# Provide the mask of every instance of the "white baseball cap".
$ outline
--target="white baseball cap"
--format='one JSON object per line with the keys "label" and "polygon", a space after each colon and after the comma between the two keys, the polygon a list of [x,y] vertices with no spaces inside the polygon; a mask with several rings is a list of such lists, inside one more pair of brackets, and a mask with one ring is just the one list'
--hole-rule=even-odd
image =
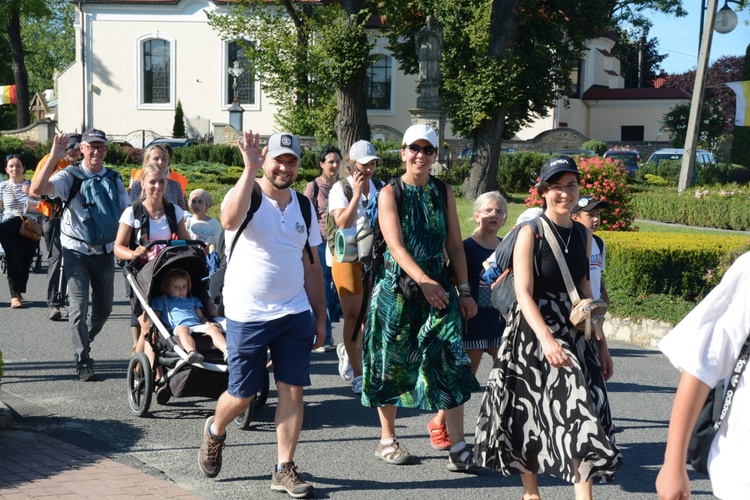
{"label": "white baseball cap", "polygon": [[295,156],[298,160],[301,159],[301,151],[299,138],[287,132],[282,132],[271,135],[267,144],[268,149],[267,154],[272,158],[276,158],[284,154],[290,154]]}
{"label": "white baseball cap", "polygon": [[366,164],[373,160],[378,160],[380,159],[376,154],[375,148],[369,141],[361,140],[356,142],[350,147],[349,156],[352,161],[355,161],[361,164]]}
{"label": "white baseball cap", "polygon": [[421,139],[427,140],[433,147],[438,147],[438,138],[434,129],[428,125],[422,124],[416,124],[409,127],[405,132],[402,143],[404,145],[410,145]]}

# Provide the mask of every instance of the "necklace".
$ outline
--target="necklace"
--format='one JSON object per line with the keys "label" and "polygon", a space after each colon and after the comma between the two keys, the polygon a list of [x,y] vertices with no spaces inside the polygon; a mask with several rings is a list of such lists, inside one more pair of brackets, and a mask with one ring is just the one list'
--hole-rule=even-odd
{"label": "necklace", "polygon": [[570,229],[567,240],[566,242],[563,242],[562,236],[561,236],[556,227],[556,223],[552,223],[551,226],[558,237],[560,241],[564,246],[564,250],[565,254],[568,254],[568,248],[570,241],[572,233],[572,226]]}

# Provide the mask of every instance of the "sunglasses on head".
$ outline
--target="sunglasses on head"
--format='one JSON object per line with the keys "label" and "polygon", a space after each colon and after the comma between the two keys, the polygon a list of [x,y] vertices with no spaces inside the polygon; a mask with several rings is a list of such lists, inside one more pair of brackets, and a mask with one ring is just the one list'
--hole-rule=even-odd
{"label": "sunglasses on head", "polygon": [[20,158],[20,155],[15,153],[11,154],[6,155],[5,160],[6,162],[12,159],[16,158]]}
{"label": "sunglasses on head", "polygon": [[431,156],[436,153],[436,148],[430,145],[425,146],[421,146],[417,144],[411,144],[407,147],[412,153],[418,154],[422,152],[427,156]]}

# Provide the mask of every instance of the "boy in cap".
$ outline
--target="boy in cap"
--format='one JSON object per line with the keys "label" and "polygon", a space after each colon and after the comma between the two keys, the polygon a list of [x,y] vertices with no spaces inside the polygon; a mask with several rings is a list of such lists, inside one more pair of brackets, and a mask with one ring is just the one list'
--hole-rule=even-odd
{"label": "boy in cap", "polygon": [[[322,243],[320,232],[307,228],[300,203],[308,204],[310,214],[315,213],[310,200],[289,188],[298,176],[300,157],[299,138],[285,132],[274,134],[269,138],[268,145],[261,150],[259,136],[248,130],[238,144],[243,155],[245,169],[237,183],[227,194],[222,205],[221,219],[229,249],[234,241],[234,248],[227,264],[223,294],[225,311],[229,374],[228,390],[219,397],[214,415],[206,420],[198,460],[201,471],[208,477],[216,477],[221,469],[223,448],[228,424],[250,404],[262,384],[269,350],[273,361],[278,400],[276,413],[277,461],[272,474],[271,489],[285,491],[293,497],[303,497],[312,493],[313,487],[302,479],[293,460],[303,421],[303,387],[310,385],[309,365],[312,348],[321,346],[325,338],[326,307],[321,265],[308,250]],[[262,192],[260,203],[250,221],[246,219],[251,204],[256,181]],[[255,178],[262,169],[262,177]]]}
{"label": "boy in cap", "polygon": [[[43,224],[45,242],[47,249],[48,268],[47,273],[47,303],[49,310],[49,319],[55,321],[68,318],[68,310],[66,306],[67,284],[62,272],[62,249],[60,239],[60,226],[62,207],[62,200],[58,198],[52,198],[42,197],[41,201],[37,204],[37,208],[45,217]],[[53,174],[80,160],[81,154],[79,146],[82,138],[81,134],[73,133],[68,135],[65,157],[59,160],[53,169]],[[49,153],[39,161],[32,179],[36,178],[38,174],[49,158]]]}
{"label": "boy in cap", "polygon": [[593,241],[590,262],[590,282],[594,299],[603,299],[609,306],[610,300],[602,278],[602,274],[605,268],[605,249],[603,240],[599,237],[593,234],[600,226],[602,209],[607,208],[609,204],[605,201],[599,200],[591,196],[581,196],[576,204],[571,211],[571,217],[576,221],[580,222],[592,232]]}

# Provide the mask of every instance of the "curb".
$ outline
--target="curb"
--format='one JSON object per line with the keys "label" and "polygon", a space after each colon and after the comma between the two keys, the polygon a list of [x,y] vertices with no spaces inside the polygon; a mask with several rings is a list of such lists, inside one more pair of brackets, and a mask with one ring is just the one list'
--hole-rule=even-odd
{"label": "curb", "polygon": [[675,326],[669,323],[652,319],[634,320],[628,318],[616,317],[607,314],[603,329],[607,339],[626,342],[652,348],[658,348],[658,342]]}

